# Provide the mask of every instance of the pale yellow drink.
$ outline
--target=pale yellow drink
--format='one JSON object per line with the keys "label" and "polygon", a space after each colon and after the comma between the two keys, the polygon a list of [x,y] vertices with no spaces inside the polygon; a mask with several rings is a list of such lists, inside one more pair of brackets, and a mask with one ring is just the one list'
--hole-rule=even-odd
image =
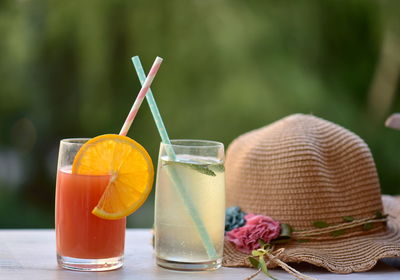
{"label": "pale yellow drink", "polygon": [[[160,156],[158,166],[155,209],[155,246],[158,264],[165,267],[179,269],[190,270],[198,268],[209,269],[214,269],[220,266],[223,251],[225,206],[225,191],[223,157],[222,160],[213,157],[181,154],[176,156],[175,161],[170,161],[168,156]],[[172,180],[174,176],[178,176],[198,213],[217,253],[217,259],[210,259],[199,235],[199,231],[193,221],[182,198]],[[172,177],[171,173],[175,173]]]}

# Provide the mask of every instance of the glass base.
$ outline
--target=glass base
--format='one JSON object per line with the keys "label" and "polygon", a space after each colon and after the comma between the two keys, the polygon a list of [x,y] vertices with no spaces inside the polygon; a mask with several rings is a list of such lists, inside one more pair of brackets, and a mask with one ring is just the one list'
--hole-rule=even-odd
{"label": "glass base", "polygon": [[57,261],[60,267],[71,270],[80,271],[103,271],[114,270],[122,267],[123,263],[123,256],[116,257],[112,258],[98,259],[84,259],[68,257],[61,256],[57,254]]}
{"label": "glass base", "polygon": [[221,267],[222,263],[222,258],[218,259],[214,261],[204,262],[179,262],[167,260],[159,258],[157,258],[157,265],[164,268],[169,269],[183,271],[210,271],[215,270]]}

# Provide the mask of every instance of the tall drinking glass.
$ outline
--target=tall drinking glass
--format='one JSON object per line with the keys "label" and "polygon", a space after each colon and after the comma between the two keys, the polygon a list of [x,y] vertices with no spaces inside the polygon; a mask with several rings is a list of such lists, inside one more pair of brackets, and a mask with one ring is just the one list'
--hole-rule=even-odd
{"label": "tall drinking glass", "polygon": [[[179,270],[214,270],[221,266],[223,250],[224,234],[225,204],[224,157],[224,147],[222,143],[202,140],[172,140],[170,144],[161,143],[159,155],[156,190],[155,207],[155,249],[158,265],[167,268]],[[210,244],[212,250],[207,250],[207,239]],[[198,216],[197,222],[194,216]],[[171,150],[173,155],[171,159]]]}
{"label": "tall drinking glass", "polygon": [[71,170],[74,159],[79,149],[89,139],[65,139],[60,142],[58,161],[56,188],[56,197],[55,218],[57,253],[57,259],[60,266],[67,269],[86,271],[103,271],[115,269],[121,267],[123,262],[126,220],[125,218],[117,220],[107,220],[99,218],[91,213],[91,212],[98,202],[108,184],[111,176],[107,174],[101,175],[83,175],[73,174]]}

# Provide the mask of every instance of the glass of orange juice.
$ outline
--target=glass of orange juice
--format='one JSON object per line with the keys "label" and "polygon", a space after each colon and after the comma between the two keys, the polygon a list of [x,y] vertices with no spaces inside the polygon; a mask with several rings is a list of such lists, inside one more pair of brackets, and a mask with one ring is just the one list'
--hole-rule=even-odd
{"label": "glass of orange juice", "polygon": [[60,142],[58,162],[56,186],[56,198],[55,219],[57,254],[57,261],[61,267],[68,269],[83,271],[103,271],[117,269],[123,265],[126,219],[125,217],[111,220],[99,218],[92,213],[110,182],[112,175],[106,173],[93,175],[88,175],[74,174],[72,171],[72,165],[75,157],[81,146],[90,139],[65,139]]}

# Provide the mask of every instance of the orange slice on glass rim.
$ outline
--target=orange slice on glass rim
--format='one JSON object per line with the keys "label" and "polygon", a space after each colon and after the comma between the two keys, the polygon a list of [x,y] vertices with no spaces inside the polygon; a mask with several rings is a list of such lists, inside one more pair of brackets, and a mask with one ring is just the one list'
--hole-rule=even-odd
{"label": "orange slice on glass rim", "polygon": [[140,144],[128,137],[119,135],[109,134],[105,134],[91,139],[82,146],[76,155],[73,163],[72,170],[72,174],[91,175],[110,175],[110,181],[97,205],[91,213],[103,219],[119,219],[128,216],[139,208],[146,200],[152,188],[154,176],[154,171],[151,159],[147,152]]}

